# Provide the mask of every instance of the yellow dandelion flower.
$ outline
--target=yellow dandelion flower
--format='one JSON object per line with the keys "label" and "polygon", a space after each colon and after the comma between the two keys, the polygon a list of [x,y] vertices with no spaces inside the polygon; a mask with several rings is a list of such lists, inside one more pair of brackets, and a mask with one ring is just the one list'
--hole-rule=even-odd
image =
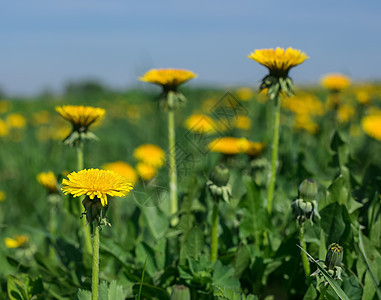
{"label": "yellow dandelion flower", "polygon": [[133,189],[131,182],[121,175],[109,170],[90,169],[86,169],[78,172],[73,172],[67,176],[69,179],[63,179],[62,184],[65,186],[60,189],[66,194],[71,194],[75,197],[86,195],[91,199],[97,198],[100,199],[102,206],[108,206],[107,196],[115,197],[120,197],[124,196]]}
{"label": "yellow dandelion flower", "polygon": [[0,202],[3,202],[6,198],[6,193],[4,191],[0,190]]}
{"label": "yellow dandelion flower", "polygon": [[29,239],[28,236],[24,235],[15,235],[14,238],[5,237],[4,241],[7,248],[18,248],[24,246],[26,242],[27,243]]}
{"label": "yellow dandelion flower", "polygon": [[251,156],[256,156],[262,153],[265,148],[265,144],[260,142],[253,142],[249,141],[248,147],[245,153]]}
{"label": "yellow dandelion flower", "polygon": [[335,91],[340,91],[346,88],[350,85],[351,81],[350,78],[342,74],[338,73],[330,73],[332,74],[327,74],[322,77],[321,82],[322,86],[330,90]]}
{"label": "yellow dandelion flower", "polygon": [[156,84],[163,86],[166,89],[172,90],[181,84],[193,78],[197,77],[197,75],[191,71],[187,70],[179,69],[152,69],[147,72],[141,77],[139,77],[139,80]]}
{"label": "yellow dandelion flower", "polygon": [[37,181],[43,186],[51,193],[58,193],[58,186],[57,179],[53,172],[51,171],[47,172],[42,172],[37,175]]}
{"label": "yellow dandelion flower", "polygon": [[302,63],[309,58],[305,53],[300,50],[294,49],[290,47],[285,49],[278,47],[275,49],[272,48],[268,49],[264,49],[256,50],[249,55],[248,57],[261,64],[268,68],[271,75],[287,76],[288,72],[291,68],[296,66]]}
{"label": "yellow dandelion flower", "polygon": [[163,149],[156,145],[150,144],[144,144],[142,145],[141,145],[135,149],[133,154],[135,158],[135,159],[140,160],[139,161],[152,166],[156,168],[158,168],[162,167],[165,161],[165,154]]}
{"label": "yellow dandelion flower", "polygon": [[223,138],[219,138],[215,139],[209,143],[208,147],[212,152],[216,152],[228,155],[233,155],[241,153],[245,153],[249,148],[249,141],[246,141],[248,140],[244,138],[226,137],[221,137]]}
{"label": "yellow dandelion flower", "polygon": [[313,134],[316,134],[319,130],[319,126],[311,119],[309,115],[296,115],[294,122],[294,125],[295,129],[301,129]]}
{"label": "yellow dandelion flower", "polygon": [[202,114],[192,114],[184,123],[185,127],[189,130],[200,134],[210,134],[215,132],[216,125],[213,119],[206,115]]}
{"label": "yellow dandelion flower", "polygon": [[137,180],[138,179],[137,174],[133,167],[127,163],[126,163],[122,161],[116,161],[116,162],[105,164],[102,169],[113,171],[123,176],[129,181],[134,184]]}
{"label": "yellow dandelion flower", "polygon": [[371,97],[369,92],[365,90],[361,90],[356,92],[356,100],[361,104],[365,105],[370,103]]}
{"label": "yellow dandelion flower", "polygon": [[283,99],[281,104],[284,108],[293,112],[296,114],[301,114],[318,115],[320,116],[324,114],[324,105],[316,96],[308,94],[301,94],[297,96],[288,97]]}
{"label": "yellow dandelion flower", "polygon": [[6,119],[7,126],[10,128],[24,128],[26,125],[26,120],[24,116],[20,114],[16,113],[12,113],[14,114],[9,114]]}
{"label": "yellow dandelion flower", "polygon": [[373,114],[375,115],[370,115],[363,118],[361,122],[362,128],[364,132],[373,138],[379,140],[377,141],[381,141],[381,114]]}
{"label": "yellow dandelion flower", "polygon": [[142,179],[146,181],[152,179],[157,173],[157,168],[151,165],[147,164],[143,162],[139,162],[136,166],[136,169],[139,175]]}
{"label": "yellow dandelion flower", "polygon": [[355,114],[355,110],[352,105],[347,104],[343,104],[345,105],[341,105],[338,109],[337,115],[339,123],[340,122],[345,123],[349,121]]}
{"label": "yellow dandelion flower", "polygon": [[2,120],[0,118],[0,137],[4,137],[4,136],[8,135],[8,127],[6,123]]}
{"label": "yellow dandelion flower", "polygon": [[250,100],[254,95],[253,90],[247,87],[243,87],[239,89],[236,92],[237,95],[241,100],[246,101]]}
{"label": "yellow dandelion flower", "polygon": [[250,118],[246,116],[238,115],[233,121],[233,123],[234,127],[239,129],[246,130],[250,129],[251,124],[251,120]]}
{"label": "yellow dandelion flower", "polygon": [[105,114],[105,109],[88,106],[83,106],[65,105],[63,106],[56,106],[56,110],[62,117],[70,122],[73,126],[75,130],[83,129],[87,130],[89,126],[99,121],[103,118]]}

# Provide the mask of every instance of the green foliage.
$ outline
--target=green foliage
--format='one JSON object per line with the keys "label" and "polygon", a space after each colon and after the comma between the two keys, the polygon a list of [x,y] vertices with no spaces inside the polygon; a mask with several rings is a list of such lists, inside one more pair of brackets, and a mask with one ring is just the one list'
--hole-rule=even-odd
{"label": "green foliage", "polygon": [[[295,91],[296,95],[308,94],[319,99],[325,108],[324,114],[310,116],[320,129],[315,134],[295,127],[296,115],[284,105],[286,100],[282,98],[279,162],[271,215],[266,208],[266,198],[272,135],[271,112],[273,103],[264,101],[261,94],[246,103],[237,99],[235,112],[248,116],[251,122],[250,131],[234,127],[235,114],[223,107],[225,114],[223,118],[216,114],[216,105],[224,106],[225,91],[216,89],[180,89],[188,100],[185,107],[175,111],[178,173],[179,224],[171,227],[170,220],[168,166],[164,165],[152,181],[137,180],[129,197],[110,199],[108,215],[112,228],[103,228],[100,237],[100,279],[99,294],[102,299],[170,299],[174,286],[185,286],[192,299],[254,300],[259,299],[338,299],[338,294],[343,298],[373,300],[380,297],[381,263],[381,200],[380,196],[381,178],[381,143],[360,132],[355,136],[352,129],[359,126],[366,109],[356,102],[354,90],[343,94],[343,101],[356,109],[350,123],[338,122],[337,111],[325,103],[326,92],[319,90]],[[66,122],[54,110],[55,105],[80,104],[106,108],[106,116],[103,123],[90,129],[90,135],[96,134],[100,141],[86,140],[84,147],[84,164],[86,168],[100,168],[106,163],[122,160],[136,167],[133,151],[139,145],[149,143],[159,145],[167,153],[167,125],[165,115],[153,101],[155,94],[136,90],[116,92],[92,82],[86,83],[70,83],[61,98],[50,95],[40,99],[12,100],[9,110],[0,114],[3,121],[12,113],[21,113],[28,123],[25,128],[13,128],[8,135],[0,138],[0,189],[6,193],[6,199],[0,203],[1,239],[26,234],[30,240],[17,248],[7,248],[4,242],[0,243],[0,299],[91,299],[91,257],[84,248],[80,199],[64,196],[52,207],[45,190],[35,179],[39,172],[52,170],[60,175],[59,184],[65,176],[62,172],[76,170],[76,151],[71,147],[66,147],[62,141],[70,132],[71,128],[56,141],[53,137]],[[321,260],[325,259],[329,243],[339,243],[343,248],[341,281],[334,280],[321,270],[323,278],[306,278],[299,248],[300,227],[290,205],[298,198],[298,187],[305,179],[314,180],[319,188],[313,191],[320,219],[316,218],[313,226],[308,222],[304,223],[306,250],[310,255],[311,269],[322,269]],[[218,205],[218,260],[213,264],[210,258],[212,213],[214,202],[207,188],[208,176],[219,163],[225,165],[231,175],[218,180],[232,188],[228,203],[221,201]],[[267,148],[255,157],[244,155],[224,155],[207,150],[209,142],[222,136],[244,137],[251,141],[264,142]],[[214,134],[194,137],[183,126],[185,118],[201,111],[220,123],[227,117],[230,125],[225,132],[218,127]],[[281,89],[291,91],[291,81],[267,79],[267,84],[274,83],[268,93],[273,94]],[[45,124],[34,114],[47,111],[50,119]],[[370,105],[380,108],[379,92]]]}

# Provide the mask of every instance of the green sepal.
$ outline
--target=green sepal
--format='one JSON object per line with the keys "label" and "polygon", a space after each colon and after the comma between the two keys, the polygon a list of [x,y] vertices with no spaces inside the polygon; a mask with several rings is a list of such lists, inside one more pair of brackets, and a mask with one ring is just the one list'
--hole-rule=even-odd
{"label": "green sepal", "polygon": [[181,93],[182,92],[169,90],[170,91],[163,91],[163,92],[159,97],[159,105],[161,109],[168,110],[175,110],[185,105],[185,104],[187,100],[186,97]]}
{"label": "green sepal", "polygon": [[93,133],[89,131],[86,131],[74,130],[64,139],[63,143],[68,146],[72,146],[70,147],[76,146],[79,142],[84,141],[88,141],[92,140],[95,141],[99,141],[99,138]]}

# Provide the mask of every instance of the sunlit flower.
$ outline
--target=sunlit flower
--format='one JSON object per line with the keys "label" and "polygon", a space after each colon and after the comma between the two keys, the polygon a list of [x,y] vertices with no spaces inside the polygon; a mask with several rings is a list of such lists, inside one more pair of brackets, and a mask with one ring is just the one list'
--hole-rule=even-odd
{"label": "sunlit flower", "polygon": [[356,92],[356,99],[359,103],[364,105],[369,104],[371,99],[370,94],[368,91],[364,90],[360,90]]}
{"label": "sunlit flower", "polygon": [[177,86],[191,79],[196,77],[197,75],[191,71],[187,70],[179,69],[152,69],[147,72],[141,77],[139,77],[139,80],[156,84],[163,86],[166,90],[176,90]]}
{"label": "sunlit flower", "polygon": [[0,202],[3,202],[6,198],[6,193],[2,190],[0,190]]}
{"label": "sunlit flower", "polygon": [[245,153],[248,150],[249,146],[249,142],[248,140],[244,138],[228,137],[221,137],[223,138],[218,138],[209,143],[208,147],[212,152],[216,152],[228,155],[232,155],[241,153]]}
{"label": "sunlit flower", "polygon": [[140,160],[139,161],[152,166],[156,168],[158,168],[162,167],[165,161],[165,154],[163,149],[156,145],[150,144],[144,144],[142,145],[141,145],[135,149],[133,154],[135,158],[135,159]]}
{"label": "sunlit flower", "polygon": [[26,125],[26,121],[25,117],[20,114],[16,113],[12,113],[14,114],[9,114],[6,119],[7,126],[10,128],[12,127],[15,128],[24,128]]}
{"label": "sunlit flower", "polygon": [[8,135],[8,127],[6,123],[2,120],[0,118],[0,137],[4,137],[4,136]]}
{"label": "sunlit flower", "polygon": [[185,122],[185,126],[188,130],[201,134],[210,134],[214,132],[215,132],[216,125],[213,119],[206,115],[202,114],[192,114]]}
{"label": "sunlit flower", "polygon": [[157,173],[157,168],[154,167],[154,166],[147,164],[143,162],[139,162],[136,166],[136,169],[139,175],[142,179],[147,181],[148,180],[152,179]]}
{"label": "sunlit flower", "polygon": [[234,118],[233,123],[234,127],[239,129],[246,130],[250,129],[251,123],[251,119],[249,117],[241,115],[239,115]]}
{"label": "sunlit flower", "polygon": [[324,114],[324,106],[322,102],[315,96],[310,94],[302,93],[296,96],[286,97],[282,100],[281,106],[297,114],[319,115],[320,116]]}
{"label": "sunlit flower", "polygon": [[129,181],[134,184],[138,179],[137,174],[133,167],[127,163],[126,163],[122,161],[116,161],[116,162],[105,164],[102,169],[113,171],[123,176]]}
{"label": "sunlit flower", "polygon": [[56,110],[62,117],[70,122],[73,126],[74,130],[81,131],[86,131],[90,125],[94,124],[94,123],[99,121],[103,118],[105,114],[105,109],[88,106],[83,106],[65,105],[63,106],[56,106]]}
{"label": "sunlit flower", "polygon": [[253,142],[249,141],[247,149],[247,150],[244,152],[250,156],[256,156],[262,153],[265,148],[265,144],[260,142]]}
{"label": "sunlit flower", "polygon": [[381,114],[373,114],[375,115],[370,115],[363,118],[361,124],[362,124],[362,128],[366,134],[379,141],[381,141]]}
{"label": "sunlit flower", "polygon": [[57,179],[53,172],[51,171],[47,172],[42,172],[37,175],[37,181],[42,185],[51,193],[57,193],[58,191],[58,186]]}
{"label": "sunlit flower", "polygon": [[78,172],[73,172],[67,176],[69,179],[63,179],[62,184],[65,186],[60,189],[66,194],[71,194],[75,197],[86,195],[91,199],[97,198],[100,199],[102,206],[108,206],[107,196],[115,197],[120,197],[125,196],[128,192],[132,190],[132,183],[128,181],[125,177],[109,170],[90,169],[86,169]]}
{"label": "sunlit flower", "polygon": [[349,121],[355,114],[355,110],[352,106],[348,104],[344,104],[344,105],[339,106],[337,113],[338,121],[344,123]]}
{"label": "sunlit flower", "polygon": [[342,74],[336,73],[330,73],[332,74],[327,74],[322,77],[321,82],[322,86],[330,90],[335,91],[340,91],[348,87],[351,83],[350,78]]}
{"label": "sunlit flower", "polygon": [[14,238],[5,237],[4,241],[7,248],[18,248],[23,246],[27,243],[29,239],[28,236],[24,235],[15,235]]}
{"label": "sunlit flower", "polygon": [[305,53],[300,50],[294,49],[290,47],[285,50],[285,49],[278,47],[275,49],[272,48],[268,49],[264,49],[256,50],[249,55],[248,57],[261,64],[268,68],[270,72],[270,75],[282,77],[286,77],[290,69],[302,63],[309,58]]}
{"label": "sunlit flower", "polygon": [[251,89],[247,87],[242,87],[237,90],[236,93],[239,99],[244,100],[242,101],[247,101],[253,98],[254,94],[252,90],[253,89]]}
{"label": "sunlit flower", "polygon": [[302,129],[308,131],[309,133],[316,134],[319,130],[319,126],[313,121],[309,115],[296,115],[295,119],[294,120],[294,125],[295,129]]}

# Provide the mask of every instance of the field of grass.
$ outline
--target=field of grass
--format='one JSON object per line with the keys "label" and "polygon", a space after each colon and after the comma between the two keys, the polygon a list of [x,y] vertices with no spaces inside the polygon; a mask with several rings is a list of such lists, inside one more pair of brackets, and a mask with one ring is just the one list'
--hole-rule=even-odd
{"label": "field of grass", "polygon": [[[137,179],[131,192],[125,197],[110,198],[107,214],[111,227],[103,226],[100,234],[99,299],[339,299],[337,293],[344,293],[352,300],[381,299],[381,197],[381,84],[354,84],[339,92],[332,93],[321,87],[295,87],[295,97],[281,97],[279,156],[272,210],[267,208],[267,188],[271,166],[272,124],[273,102],[267,100],[266,94],[257,92],[254,87],[222,89],[181,87],[188,101],[175,113],[176,154],[179,209],[174,222],[169,199],[169,155],[167,113],[156,100],[159,89],[115,91],[94,83],[72,83],[59,97],[47,94],[31,99],[0,99],[0,252],[0,299],[91,299],[92,255],[86,249],[81,214],[84,210],[80,199],[64,194],[60,191],[62,179],[77,169],[77,149],[61,142],[71,131],[71,125],[56,112],[55,107],[65,105],[84,105],[105,108],[105,119],[89,128],[100,139],[87,141],[84,146],[84,169],[103,168],[107,164],[119,161],[129,164],[134,170],[130,171]],[[135,175],[138,163],[133,151],[143,144],[155,144],[165,152],[165,163],[148,174],[142,169]],[[218,164],[229,170],[229,181],[220,185],[231,188],[231,195],[224,201],[213,195],[208,187],[215,177],[210,175]],[[58,193],[49,192],[37,179],[38,173],[53,171],[59,183]],[[327,248],[333,243],[340,245],[342,259],[329,268],[326,260]],[[317,185],[318,191],[309,198],[297,189],[306,178]],[[238,148],[237,153],[223,153],[210,146],[218,140],[226,142],[227,149]],[[305,249],[327,273],[310,276],[318,268],[297,245]],[[314,206],[316,214],[295,209],[298,198],[303,205]],[[365,116],[375,116],[370,131],[365,125]],[[201,123],[214,129],[203,133],[198,130]],[[248,142],[256,142],[256,151],[247,151]],[[213,231],[217,229],[217,246],[213,242]],[[227,143],[223,137],[234,137],[239,139]]]}

